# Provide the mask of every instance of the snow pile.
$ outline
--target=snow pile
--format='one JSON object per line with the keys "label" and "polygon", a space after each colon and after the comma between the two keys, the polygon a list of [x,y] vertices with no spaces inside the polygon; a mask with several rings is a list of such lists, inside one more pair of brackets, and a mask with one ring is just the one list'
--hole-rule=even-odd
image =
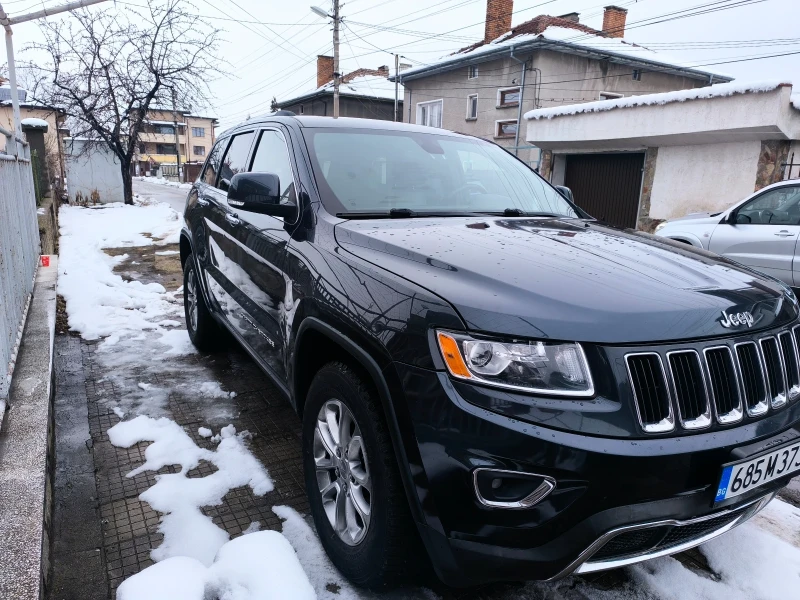
{"label": "snow pile", "polygon": [[49,123],[45,120],[40,118],[29,117],[21,120],[21,125],[24,126],[39,128],[43,128],[45,129],[49,127]]}
{"label": "snow pile", "polygon": [[138,180],[149,183],[182,189],[190,189],[193,185],[190,183],[181,183],[170,181],[166,179],[162,178],[147,176],[139,176]]}
{"label": "snow pile", "polygon": [[70,329],[80,332],[84,339],[93,340],[109,336],[108,345],[117,342],[121,335],[159,329],[158,321],[181,312],[174,302],[164,298],[165,288],[156,282],[147,284],[136,281],[125,281],[111,270],[128,257],[122,256],[112,257],[103,252],[103,248],[148,246],[157,238],[160,244],[178,243],[181,224],[178,214],[165,203],[143,207],[114,203],[99,208],[63,207],[60,212],[61,228],[58,291],[66,299]]}
{"label": "snow pile", "polygon": [[701,88],[635,96],[631,96],[617,99],[596,101],[579,104],[553,107],[533,110],[525,113],[524,118],[531,120],[536,120],[544,118],[551,119],[558,116],[607,111],[618,108],[659,105],[690,100],[731,96],[735,94],[758,93],[773,91],[781,86],[792,84],[784,80],[774,80],[759,82],[736,82],[717,84]]}
{"label": "snow pile", "polygon": [[[265,469],[244,444],[247,434],[236,435],[235,428],[223,428],[221,442],[215,451],[198,447],[184,429],[170,419],[140,416],[128,421],[121,422],[108,430],[109,439],[114,446],[127,448],[143,441],[151,441],[144,454],[146,462],[126,475],[133,477],[145,471],[157,471],[168,465],[181,465],[180,473],[157,475],[155,484],[140,495],[140,499],[150,504],[153,509],[164,514],[158,529],[164,536],[163,544],[150,552],[153,560],[159,561],[176,556],[188,556],[210,566],[221,547],[229,540],[228,533],[201,512],[200,507],[220,505],[225,494],[237,487],[249,486],[255,495],[263,495],[273,489],[273,484]],[[211,462],[218,470],[205,477],[188,477],[187,473],[198,466],[201,460]]]}
{"label": "snow pile", "polygon": [[314,590],[305,574],[291,545],[280,533],[273,531],[261,531],[242,536],[223,545],[219,550],[213,563],[208,568],[196,560],[185,557],[174,557],[151,566],[123,582],[117,590],[117,600],[205,600],[211,598],[226,600],[313,600],[317,597]]}

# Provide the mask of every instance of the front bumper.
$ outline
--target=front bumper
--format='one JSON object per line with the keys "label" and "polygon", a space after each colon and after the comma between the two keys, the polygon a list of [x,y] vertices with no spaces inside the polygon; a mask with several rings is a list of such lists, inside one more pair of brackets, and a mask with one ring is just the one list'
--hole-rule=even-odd
{"label": "front bumper", "polygon": [[[501,580],[544,580],[619,566],[683,550],[719,535],[745,521],[763,507],[791,476],[779,479],[726,502],[714,504],[722,464],[742,459],[742,449],[747,446],[747,455],[760,453],[765,448],[800,436],[800,401],[753,424],[686,437],[650,439],[618,439],[589,436],[513,419],[467,402],[444,373],[395,363],[398,386],[393,392],[396,407],[402,395],[416,447],[407,455],[418,457],[419,464],[410,464],[421,518],[420,531],[439,577],[450,585],[463,586]],[[506,510],[488,507],[477,500],[472,476],[479,467],[532,473],[556,480],[556,488],[540,502],[525,510]]]}

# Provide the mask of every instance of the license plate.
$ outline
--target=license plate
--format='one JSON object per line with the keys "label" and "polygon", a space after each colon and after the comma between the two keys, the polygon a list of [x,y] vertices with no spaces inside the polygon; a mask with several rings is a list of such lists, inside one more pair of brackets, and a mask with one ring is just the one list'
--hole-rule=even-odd
{"label": "license plate", "polygon": [[730,465],[724,466],[715,502],[719,502],[742,494],[791,473],[800,471],[800,442],[795,443],[751,459]]}

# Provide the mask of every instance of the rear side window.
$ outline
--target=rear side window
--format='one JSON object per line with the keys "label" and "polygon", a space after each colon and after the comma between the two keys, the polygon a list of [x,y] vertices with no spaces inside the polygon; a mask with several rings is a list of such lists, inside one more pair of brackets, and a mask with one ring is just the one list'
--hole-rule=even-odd
{"label": "rear side window", "polygon": [[234,136],[229,146],[221,165],[219,181],[217,187],[224,190],[228,188],[230,181],[236,173],[247,172],[247,160],[254,136],[254,132],[249,132]]}
{"label": "rear side window", "polygon": [[201,179],[205,183],[212,186],[216,185],[216,180],[219,169],[219,165],[222,152],[228,140],[227,139],[220,140],[215,144],[206,163]]}
{"label": "rear side window", "polygon": [[253,172],[263,172],[276,174],[280,181],[280,189],[281,203],[296,204],[296,194],[293,173],[285,140],[282,134],[274,130],[266,130],[261,133],[251,170]]}

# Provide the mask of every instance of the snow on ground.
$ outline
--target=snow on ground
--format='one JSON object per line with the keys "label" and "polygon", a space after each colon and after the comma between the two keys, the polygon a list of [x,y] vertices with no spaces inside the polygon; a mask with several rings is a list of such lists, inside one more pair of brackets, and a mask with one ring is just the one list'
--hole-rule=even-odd
{"label": "snow on ground", "polygon": [[[246,433],[228,435],[223,438],[215,451],[198,447],[181,426],[167,418],[155,419],[141,415],[132,420],[120,422],[107,431],[112,445],[127,448],[143,441],[152,441],[145,451],[146,462],[126,475],[131,478],[144,471],[157,471],[168,465],[181,465],[180,473],[158,475],[156,484],[141,494],[140,499],[150,504],[153,509],[163,514],[158,530],[165,535],[162,545],[150,552],[156,562],[175,556],[189,556],[209,567],[220,549],[229,539],[228,533],[200,511],[200,507],[221,505],[224,495],[234,488],[249,486],[255,495],[263,495],[273,489],[273,484],[265,469],[245,446]],[[211,462],[218,470],[207,476],[188,478],[187,473],[198,466],[201,460]]]}
{"label": "snow on ground", "polygon": [[166,179],[162,178],[147,176],[141,176],[137,178],[144,182],[182,189],[190,189],[193,185],[190,183],[181,183],[170,181]]}

